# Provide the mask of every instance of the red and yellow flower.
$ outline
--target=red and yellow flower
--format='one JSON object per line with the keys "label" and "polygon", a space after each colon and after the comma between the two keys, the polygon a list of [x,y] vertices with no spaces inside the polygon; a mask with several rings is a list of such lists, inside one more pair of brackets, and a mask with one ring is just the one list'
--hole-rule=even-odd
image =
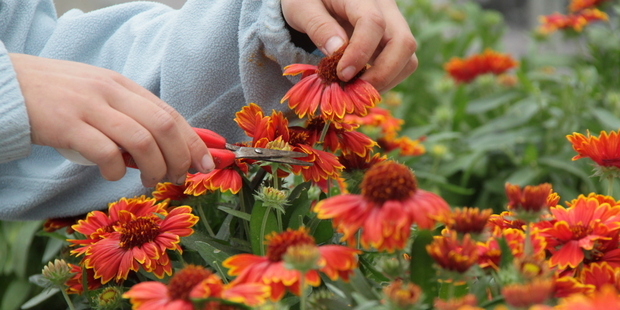
{"label": "red and yellow flower", "polygon": [[501,291],[506,303],[516,308],[524,308],[526,309],[531,306],[538,304],[543,304],[548,299],[552,297],[555,287],[555,283],[554,279],[536,278],[527,283],[515,283],[504,286]]}
{"label": "red and yellow flower", "polygon": [[461,234],[481,234],[485,228],[488,220],[492,213],[492,209],[481,210],[478,208],[463,207],[461,208],[454,208],[450,214],[446,217],[445,224],[447,228]]}
{"label": "red and yellow flower", "polygon": [[412,171],[406,166],[390,161],[385,161],[368,168],[361,183],[361,195],[350,194],[335,196],[318,202],[313,209],[319,219],[332,219],[333,226],[343,235],[342,240],[346,240],[350,244],[356,244],[355,235],[358,230],[362,229],[360,241],[363,248],[372,247],[390,252],[403,248],[410,234],[410,227],[415,222],[421,229],[432,229],[437,219],[442,219],[450,211],[447,203],[438,195],[417,188],[417,181]]}
{"label": "red and yellow flower", "polygon": [[477,54],[464,59],[456,57],[452,58],[449,62],[444,65],[445,70],[455,81],[463,83],[468,83],[470,82],[480,75],[491,73],[497,75],[501,74],[510,69],[514,68],[519,64],[511,56],[499,53],[490,49],[486,49],[482,54]]}
{"label": "red and yellow flower", "polygon": [[192,300],[207,300],[204,309],[221,309],[219,301],[209,301],[209,299],[222,300],[243,304],[247,306],[258,306],[264,303],[269,296],[269,287],[259,283],[251,283],[236,285],[225,285],[218,276],[200,266],[188,265],[173,275],[167,285],[156,281],[141,282],[133,286],[130,290],[123,294],[123,298],[129,298],[133,310],[155,310],[159,309],[174,310],[194,310]]}
{"label": "red and yellow flower", "polygon": [[572,158],[573,161],[582,158],[589,158],[601,167],[614,168],[620,168],[620,136],[618,132],[612,131],[608,134],[606,131],[601,131],[598,137],[590,135],[589,130],[586,136],[579,133],[574,133],[571,135],[567,135],[567,139],[571,142],[573,148],[578,154]]}
{"label": "red and yellow flower", "polygon": [[238,169],[244,173],[248,173],[248,166],[244,163],[236,160],[234,165],[220,169],[216,169],[206,174],[198,172],[194,174],[188,174],[185,184],[185,190],[183,194],[197,196],[203,195],[208,191],[220,191],[222,192],[229,191],[234,194],[238,193],[242,187],[242,178],[237,169]]}
{"label": "red and yellow flower", "polygon": [[598,6],[605,2],[609,1],[607,0],[572,0],[570,4],[569,5],[569,9],[571,12],[575,12],[580,11],[584,9],[593,8]]}
{"label": "red and yellow flower", "polygon": [[254,283],[262,283],[271,286],[271,300],[280,300],[287,290],[297,295],[301,293],[300,283],[301,277],[304,277],[304,283],[313,286],[318,286],[320,282],[319,271],[333,280],[340,278],[347,281],[357,265],[357,255],[360,251],[350,248],[337,245],[326,245],[317,247],[320,255],[316,263],[317,269],[312,269],[303,274],[298,270],[287,268],[284,257],[290,247],[294,247],[306,245],[316,245],[313,237],[309,235],[306,228],[302,227],[297,230],[290,229],[281,233],[273,233],[266,237],[267,251],[266,256],[259,256],[251,254],[238,254],[225,260],[222,265],[229,269],[228,274],[236,277],[231,284]]}
{"label": "red and yellow flower", "polygon": [[152,197],[159,201],[163,201],[167,200],[172,201],[181,201],[188,197],[188,195],[184,193],[186,189],[186,185],[176,185],[172,183],[168,182],[158,183],[155,188],[155,189],[152,193]]}
{"label": "red and yellow flower", "polygon": [[476,244],[471,238],[471,236],[467,234],[462,238],[458,238],[456,234],[448,234],[444,236],[434,236],[432,242],[426,246],[427,252],[442,269],[459,273],[464,273],[472,267],[478,261],[478,250]]}
{"label": "red and yellow flower", "polygon": [[575,294],[561,300],[560,299],[559,305],[555,307],[555,309],[562,310],[598,310],[602,309],[609,310],[620,310],[620,295],[617,289],[612,285],[605,285],[603,288],[591,294]]}
{"label": "red and yellow flower", "polygon": [[566,208],[559,206],[549,208],[555,220],[553,226],[542,229],[542,234],[546,237],[547,243],[547,249],[551,251],[550,265],[564,269],[568,267],[575,268],[585,259],[584,251],[589,251],[593,249],[595,241],[611,239],[610,234],[615,233],[620,229],[620,206],[611,206],[607,203],[601,203],[596,198],[590,197],[585,197],[582,195],[570,203],[570,207]]}
{"label": "red and yellow flower", "polygon": [[559,200],[559,196],[553,195],[551,184],[545,183],[534,186],[527,185],[522,189],[520,186],[507,183],[505,185],[505,191],[509,200],[508,209],[514,212],[519,211],[529,213],[538,213],[546,210],[550,207],[556,205]]}
{"label": "red and yellow flower", "polygon": [[288,100],[288,106],[301,118],[307,115],[314,115],[317,109],[320,109],[321,116],[326,120],[332,120],[341,121],[346,114],[366,115],[368,109],[373,107],[381,99],[378,91],[369,83],[359,78],[359,74],[348,82],[344,82],[339,79],[336,71],[337,65],[344,52],[344,47],[331,55],[322,59],[317,66],[306,64],[292,64],[284,68],[284,75],[295,75],[302,74],[302,79],[286,93],[281,102]]}
{"label": "red and yellow flower", "polygon": [[306,181],[312,181],[317,182],[331,178],[337,178],[343,167],[334,154],[312,148],[313,141],[309,141],[310,135],[306,129],[292,128],[288,128],[288,121],[281,112],[273,112],[271,116],[264,116],[262,109],[255,104],[251,103],[238,112],[237,111],[235,120],[248,136],[253,139],[252,144],[253,147],[268,147],[271,142],[278,141],[278,144],[284,144],[290,150],[304,153],[308,155],[298,159],[314,164],[310,166],[302,166],[292,165],[291,170],[296,174],[301,174]]}
{"label": "red and yellow flower", "polygon": [[82,263],[85,268],[94,270],[94,277],[104,284],[112,280],[119,281],[127,279],[129,271],[138,271],[140,267],[149,272],[153,272],[158,278],[171,273],[171,263],[166,250],[182,251],[179,245],[180,237],[192,235],[193,231],[192,227],[197,223],[198,217],[192,214],[192,209],[188,206],[182,206],[166,211],[167,203],[156,203],[155,199],[148,199],[143,196],[131,199],[123,199],[109,205],[108,214],[100,211],[94,211],[88,214],[86,219],[73,226],[74,230],[86,236],[86,240],[69,240],[72,244],[81,246],[71,252],[75,255],[84,255]]}
{"label": "red and yellow flower", "polygon": [[605,13],[595,8],[590,9],[586,9],[567,15],[556,13],[540,17],[541,26],[539,27],[538,32],[542,34],[549,34],[559,30],[571,29],[577,32],[581,32],[585,26],[592,22],[599,21],[604,21],[608,20],[608,15]]}

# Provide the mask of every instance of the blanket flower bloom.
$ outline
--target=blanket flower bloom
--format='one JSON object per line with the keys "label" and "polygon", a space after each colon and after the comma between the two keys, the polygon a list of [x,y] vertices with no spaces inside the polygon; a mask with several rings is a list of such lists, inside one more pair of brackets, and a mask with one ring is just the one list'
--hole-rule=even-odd
{"label": "blanket flower bloom", "polygon": [[155,199],[148,199],[143,196],[138,198],[128,199],[124,198],[117,202],[109,205],[108,214],[100,211],[94,211],[88,214],[86,218],[73,226],[74,230],[86,236],[86,240],[69,240],[72,244],[82,246],[70,252],[75,255],[83,255],[83,266],[88,269],[94,269],[94,277],[104,284],[113,279],[119,281],[127,279],[129,271],[138,271],[140,267],[149,272],[153,272],[158,278],[171,273],[171,263],[166,250],[182,251],[179,245],[180,237],[192,235],[193,231],[192,227],[198,222],[198,217],[192,214],[192,209],[188,206],[179,206],[167,212],[167,203],[155,203]]}
{"label": "blanket flower bloom", "polygon": [[302,74],[302,79],[288,91],[282,99],[281,104],[288,99],[288,106],[301,118],[307,115],[314,115],[319,108],[323,118],[327,120],[342,120],[346,114],[367,115],[368,109],[375,106],[380,100],[380,96],[377,90],[369,83],[359,78],[359,74],[348,82],[344,82],[339,79],[336,71],[338,62],[344,53],[344,46],[331,55],[322,59],[317,66],[306,64],[292,64],[284,68],[284,75],[295,75]]}
{"label": "blanket flower bloom", "polygon": [[248,173],[248,165],[237,160],[235,160],[235,164],[221,169],[217,169],[205,174],[198,172],[194,174],[188,174],[185,183],[186,188],[183,194],[198,196],[205,194],[208,191],[222,191],[220,192],[230,191],[234,194],[238,193],[241,189],[242,185],[242,178],[234,167],[237,167],[241,172]]}
{"label": "blanket flower bloom", "polygon": [[176,185],[172,183],[168,182],[163,182],[157,184],[154,191],[152,193],[152,197],[159,201],[163,201],[167,199],[170,201],[182,201],[189,196],[183,192],[187,189],[185,185]]}
{"label": "blanket flower bloom", "polygon": [[607,0],[572,0],[570,4],[569,5],[569,9],[571,12],[575,12],[580,11],[584,9],[593,8],[598,6],[605,2],[609,1]]}
{"label": "blanket flower bloom", "polygon": [[335,196],[318,202],[313,209],[319,219],[332,219],[333,226],[343,235],[342,240],[346,240],[350,244],[356,244],[355,235],[358,230],[363,229],[360,240],[362,247],[367,248],[373,247],[379,250],[391,252],[397,249],[402,249],[410,234],[410,226],[415,222],[421,229],[429,229],[433,227],[436,220],[441,219],[449,212],[449,207],[445,201],[437,195],[417,188],[417,181],[412,171],[404,165],[389,161],[385,161],[368,168],[361,183],[361,195],[349,194]]}
{"label": "blanket flower bloom", "polygon": [[456,234],[449,234],[444,236],[434,236],[432,242],[426,246],[427,252],[442,269],[459,273],[464,273],[478,261],[478,249],[476,243],[472,240],[470,235],[466,234],[463,238],[459,239]]}
{"label": "blanket flower bloom", "polygon": [[555,220],[553,226],[542,229],[542,233],[545,237],[547,241],[547,249],[551,251],[550,266],[557,266],[561,269],[565,269],[568,267],[575,268],[585,259],[584,250],[589,251],[593,249],[596,241],[601,240],[606,240],[611,238],[610,233],[617,232],[620,228],[620,206],[611,206],[607,203],[601,203],[595,198],[580,196],[571,202],[570,207],[566,208],[559,206],[549,208]]}
{"label": "blanket flower bloom", "polygon": [[595,8],[589,8],[591,9],[586,9],[567,15],[556,13],[540,17],[540,27],[538,28],[538,32],[544,35],[550,34],[558,30],[571,29],[580,33],[587,24],[597,21],[606,21],[609,19],[607,14]]}
{"label": "blanket flower bloom", "polygon": [[499,53],[490,49],[486,49],[482,54],[476,54],[464,59],[456,57],[454,57],[447,63],[444,66],[445,71],[456,81],[462,83],[468,83],[470,82],[480,75],[491,73],[497,75],[501,74],[510,69],[514,68],[519,64],[511,56]]}
{"label": "blanket flower bloom", "polygon": [[[142,282],[132,286],[130,290],[123,294],[123,298],[129,298],[133,310],[156,310],[160,309],[173,310],[194,310],[192,300],[209,299],[219,299],[244,304],[248,306],[257,306],[263,304],[269,295],[269,287],[256,283],[244,284],[236,286],[230,285],[225,285],[219,277],[201,266],[188,265],[173,275],[167,285],[156,281]],[[204,309],[222,309],[218,301],[207,301]]]}
{"label": "blanket flower bloom", "polygon": [[321,282],[318,271],[322,272],[332,280],[340,278],[347,281],[355,268],[357,268],[357,258],[358,250],[338,245],[326,245],[317,247],[320,255],[316,263],[317,269],[311,269],[303,274],[298,270],[288,269],[284,257],[290,247],[302,247],[306,245],[316,245],[313,237],[309,235],[306,228],[302,227],[297,230],[288,229],[280,234],[274,232],[266,237],[267,251],[266,256],[259,256],[251,254],[239,254],[228,258],[221,264],[229,269],[228,274],[232,276],[238,276],[230,283],[235,285],[246,283],[262,283],[271,286],[271,299],[275,301],[281,299],[287,290],[297,295],[301,294],[300,279],[304,276],[304,283],[313,286],[318,286]]}
{"label": "blanket flower bloom", "polygon": [[572,145],[573,148],[578,154],[572,158],[573,161],[583,158],[589,158],[596,163],[595,174],[598,175],[602,175],[607,173],[618,172],[620,169],[620,136],[618,132],[612,130],[609,134],[605,131],[601,131],[599,136],[591,136],[589,130],[586,135],[575,133],[566,136]]}
{"label": "blanket flower bloom", "polygon": [[315,142],[310,140],[310,134],[303,128],[288,128],[288,121],[281,112],[273,112],[271,116],[265,116],[261,108],[253,102],[242,108],[242,110],[236,113],[235,121],[252,140],[252,147],[268,147],[275,141],[286,146],[288,150],[300,152],[307,154],[307,156],[298,159],[314,164],[310,166],[301,166],[291,165],[291,169],[294,174],[301,174],[305,181],[311,181],[317,182],[331,178],[336,178],[340,173],[343,167],[338,161],[337,157],[331,153],[314,149],[311,145]]}

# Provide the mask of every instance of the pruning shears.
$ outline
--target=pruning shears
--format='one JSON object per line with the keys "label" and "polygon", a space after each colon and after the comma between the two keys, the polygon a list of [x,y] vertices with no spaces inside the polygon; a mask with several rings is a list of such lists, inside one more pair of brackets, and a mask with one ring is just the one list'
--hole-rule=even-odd
{"label": "pruning shears", "polygon": [[[235,159],[239,159],[243,158],[264,161],[304,166],[310,166],[313,164],[294,158],[302,158],[307,156],[307,154],[300,152],[279,150],[263,148],[249,147],[239,146],[227,143],[226,139],[220,135],[210,130],[201,128],[193,128],[194,130],[209,149],[214,161],[216,169],[226,168],[234,163]],[[72,150],[64,149],[56,149],[60,154],[71,161],[83,165],[95,165],[80,154]],[[138,168],[132,156],[127,152],[123,151],[123,158],[127,167],[132,168]]]}

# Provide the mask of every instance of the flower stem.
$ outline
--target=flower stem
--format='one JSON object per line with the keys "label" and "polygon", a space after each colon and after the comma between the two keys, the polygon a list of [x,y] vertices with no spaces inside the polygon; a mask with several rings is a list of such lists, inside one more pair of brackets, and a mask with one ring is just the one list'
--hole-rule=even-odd
{"label": "flower stem", "polygon": [[326,122],[325,120],[325,124],[320,136],[318,143],[322,144],[324,140],[329,128],[331,124],[331,121],[327,120]]}
{"label": "flower stem", "polygon": [[608,183],[607,194],[608,196],[612,197],[613,192],[613,188],[614,180],[613,176],[609,175],[607,178]]}
{"label": "flower stem", "polygon": [[302,273],[300,279],[300,310],[305,310],[306,308],[306,301],[307,297],[305,293],[305,275],[306,274]]}
{"label": "flower stem", "polygon": [[71,310],[75,310],[75,308],[72,302],[67,293],[64,289],[60,288],[62,289],[60,289],[64,298],[67,303],[69,309]]}
{"label": "flower stem", "polygon": [[198,204],[198,211],[200,219],[208,233],[211,237],[215,237],[215,235],[212,229],[209,224],[205,212],[204,214],[203,206],[201,201],[199,201]]}
{"label": "flower stem", "polygon": [[[260,230],[260,237],[261,235],[263,239],[265,235],[266,224],[270,213],[272,208],[273,207],[269,206],[263,216],[263,217]],[[264,245],[260,247],[261,252],[261,256],[264,256],[265,254],[265,247]]]}
{"label": "flower stem", "polygon": [[529,223],[528,223],[525,229],[524,252],[525,256],[528,257],[532,255],[533,255],[533,248],[531,240],[531,227]]}

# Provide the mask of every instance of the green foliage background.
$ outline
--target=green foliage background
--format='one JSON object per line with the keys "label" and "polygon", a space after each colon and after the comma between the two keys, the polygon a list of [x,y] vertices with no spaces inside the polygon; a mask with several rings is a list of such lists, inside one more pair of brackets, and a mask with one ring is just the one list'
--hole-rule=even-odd
{"label": "green foliage background", "polygon": [[[473,2],[437,6],[432,0],[402,0],[398,2],[407,18],[418,42],[419,67],[416,73],[394,89],[403,101],[394,114],[406,121],[402,134],[415,138],[425,136],[426,156],[400,160],[414,168],[422,188],[438,192],[453,206],[471,206],[501,210],[505,203],[504,184],[508,182],[524,186],[550,182],[564,201],[592,192],[606,193],[606,188],[596,179],[590,178],[592,168],[586,160],[570,161],[575,154],[565,136],[574,132],[598,134],[600,130],[612,131],[620,128],[620,43],[617,15],[620,7],[609,7],[610,22],[589,26],[581,33],[557,33],[544,40],[533,35],[526,54],[519,59],[520,65],[515,72],[518,82],[513,88],[500,85],[494,77],[482,77],[470,84],[457,85],[444,73],[443,66],[451,57],[462,57],[489,48],[508,53],[501,45],[507,27],[499,13],[482,9]],[[28,282],[29,276],[39,273],[44,264],[54,257],[62,247],[62,240],[40,233],[41,222],[0,222],[0,310],[18,309],[24,302],[43,291]],[[579,47],[576,53],[559,54],[553,51],[554,42],[569,42]],[[59,294],[35,308],[64,309],[65,305]]]}

